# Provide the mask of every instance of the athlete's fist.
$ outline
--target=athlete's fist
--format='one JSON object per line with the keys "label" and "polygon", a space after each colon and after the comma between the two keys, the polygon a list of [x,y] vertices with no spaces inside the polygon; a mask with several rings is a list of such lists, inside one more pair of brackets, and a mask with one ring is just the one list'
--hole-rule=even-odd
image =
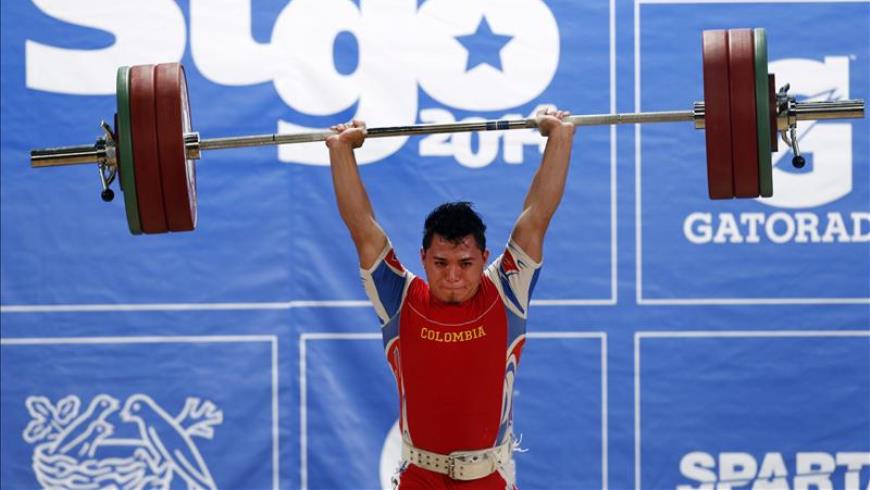
{"label": "athlete's fist", "polygon": [[544,136],[548,137],[556,131],[567,134],[569,136],[573,136],[575,128],[574,124],[565,119],[570,116],[570,112],[559,110],[553,107],[549,107],[539,110],[536,114],[535,118],[539,132]]}
{"label": "athlete's fist", "polygon": [[330,136],[326,139],[326,147],[333,148],[345,145],[353,149],[361,147],[363,144],[367,133],[365,122],[358,120],[354,120],[349,123],[335,125],[329,128],[337,134]]}

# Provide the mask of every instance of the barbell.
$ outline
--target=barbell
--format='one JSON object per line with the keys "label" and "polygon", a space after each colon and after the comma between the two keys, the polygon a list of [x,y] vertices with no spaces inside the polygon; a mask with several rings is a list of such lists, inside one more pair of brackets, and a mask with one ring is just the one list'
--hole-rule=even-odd
{"label": "barbell", "polygon": [[[191,128],[191,116],[184,68],[179,62],[153,65],[122,66],[116,71],[116,110],[114,128],[104,121],[100,124],[105,134],[90,145],[31,150],[31,167],[48,167],[92,163],[98,163],[103,200],[111,201],[114,195],[109,185],[119,176],[129,229],[135,235],[195,230],[197,219],[197,202],[195,166],[203,151],[222,149],[323,141],[335,133],[331,131],[243,136],[204,139]],[[768,73],[767,43],[765,29],[704,30],[702,37],[704,101],[695,102],[691,110],[570,116],[567,120],[578,126],[678,122],[693,122],[696,128],[705,130],[708,191],[710,199],[771,197],[773,193],[771,151],[777,151],[778,133],[794,153],[792,164],[801,168],[805,162],[799,151],[796,127],[798,121],[855,118],[864,118],[864,100],[800,102],[788,94],[788,83],[776,92],[774,75]],[[537,128],[535,118],[369,128],[367,138],[444,133]]]}

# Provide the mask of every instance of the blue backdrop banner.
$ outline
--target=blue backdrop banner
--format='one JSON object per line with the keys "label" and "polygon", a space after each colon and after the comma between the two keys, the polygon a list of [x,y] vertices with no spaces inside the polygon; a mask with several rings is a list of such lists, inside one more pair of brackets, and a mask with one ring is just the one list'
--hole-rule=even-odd
{"label": "blue backdrop banner", "polygon": [[[127,230],[122,194],[103,204],[95,164],[32,170],[28,153],[32,148],[90,144],[115,114],[115,71],[122,65],[181,61],[186,69],[194,128],[203,138],[315,130],[360,117],[371,127],[529,117],[548,103],[580,114],[691,109],[703,96],[701,32],[706,29],[762,27],[767,30],[770,72],[802,102],[870,97],[870,1],[511,0],[502,2],[439,0],[25,0],[1,2],[0,265],[0,488],[64,488],[387,489],[400,457],[397,388],[384,356],[377,318],[361,287],[356,251],[337,210],[325,146],[321,143],[204,152],[196,167],[199,224],[195,232],[132,237]],[[544,263],[529,313],[528,337],[514,392],[515,429],[527,451],[515,454],[520,489],[870,489],[870,130],[867,119],[800,122],[797,129],[807,166],[795,170],[785,144],[773,155],[774,197],[767,199],[707,200],[704,132],[687,123],[579,128],[564,198],[547,234]],[[421,275],[419,256],[423,217],[444,200],[471,200],[488,225],[488,247],[499,254],[508,237],[547,142],[536,131],[526,130],[369,139],[356,157],[377,216],[406,267]]]}

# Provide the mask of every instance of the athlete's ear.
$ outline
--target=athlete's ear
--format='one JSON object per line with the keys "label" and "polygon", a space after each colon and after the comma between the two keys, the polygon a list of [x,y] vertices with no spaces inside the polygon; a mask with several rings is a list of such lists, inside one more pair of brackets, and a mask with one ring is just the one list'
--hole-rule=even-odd
{"label": "athlete's ear", "polygon": [[420,256],[421,264],[422,262],[425,266],[425,261],[426,251],[425,249],[421,247],[420,252]]}
{"label": "athlete's ear", "polygon": [[487,248],[483,253],[483,261],[485,266],[488,262],[489,256],[490,256],[490,252]]}

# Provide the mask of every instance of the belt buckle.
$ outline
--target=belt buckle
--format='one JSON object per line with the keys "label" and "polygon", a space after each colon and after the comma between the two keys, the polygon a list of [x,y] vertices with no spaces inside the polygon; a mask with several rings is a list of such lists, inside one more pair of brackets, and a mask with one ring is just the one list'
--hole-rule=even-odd
{"label": "belt buckle", "polygon": [[451,455],[447,455],[447,476],[452,479],[455,479],[455,466],[456,464],[455,457]]}

